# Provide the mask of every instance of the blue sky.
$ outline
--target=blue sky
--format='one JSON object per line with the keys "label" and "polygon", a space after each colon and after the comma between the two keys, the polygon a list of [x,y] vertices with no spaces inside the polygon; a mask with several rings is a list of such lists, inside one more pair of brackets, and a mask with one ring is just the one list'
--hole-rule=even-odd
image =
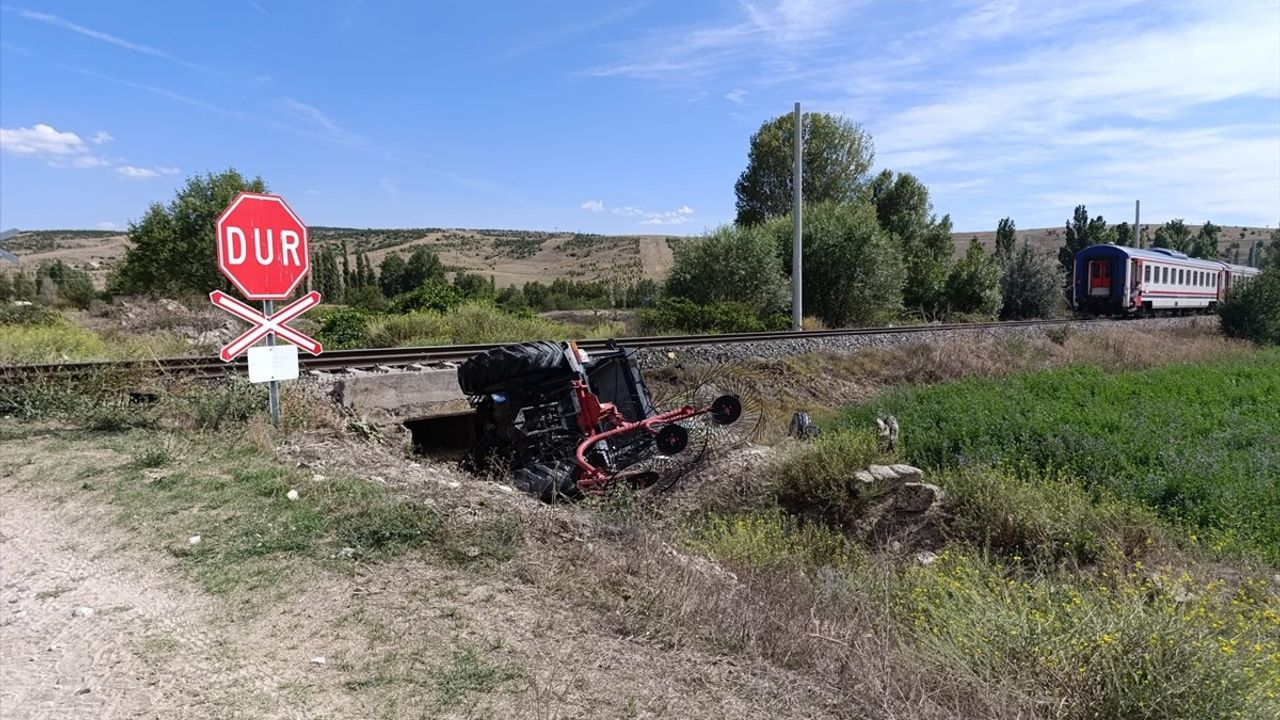
{"label": "blue sky", "polygon": [[616,233],[696,233],[734,218],[733,182],[744,167],[749,136],[766,119],[789,111],[794,101],[860,122],[875,138],[877,167],[913,172],[931,188],[936,211],[951,213],[958,231],[990,230],[1006,214],[1024,228],[1061,225],[1078,202],[1116,222],[1132,218],[1133,199],[1142,198],[1145,222],[1181,217],[1191,222],[1276,226],[1280,221],[1280,3],[1275,0],[1100,1],[994,0],[863,2],[421,2],[226,0],[219,2],[17,2],[0,12],[0,228],[122,228],[155,201],[167,201],[186,175],[230,166],[264,177],[310,224],[367,227],[498,227]]}

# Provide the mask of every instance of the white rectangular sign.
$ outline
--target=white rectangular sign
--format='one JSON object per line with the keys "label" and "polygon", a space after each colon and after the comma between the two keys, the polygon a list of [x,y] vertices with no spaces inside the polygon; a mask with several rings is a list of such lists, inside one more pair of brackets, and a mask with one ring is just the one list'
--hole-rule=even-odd
{"label": "white rectangular sign", "polygon": [[257,383],[295,379],[299,376],[298,348],[290,343],[272,346],[255,346],[248,349],[248,374],[250,382]]}

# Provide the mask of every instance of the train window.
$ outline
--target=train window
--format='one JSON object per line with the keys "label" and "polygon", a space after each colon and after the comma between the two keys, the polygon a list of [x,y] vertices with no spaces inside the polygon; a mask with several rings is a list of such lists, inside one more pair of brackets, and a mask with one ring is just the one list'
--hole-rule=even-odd
{"label": "train window", "polygon": [[1169,283],[1169,268],[1165,267],[1162,270],[1162,278],[1161,282],[1165,284]]}
{"label": "train window", "polygon": [[1177,284],[1181,285],[1185,284],[1186,275],[1186,271],[1183,269],[1179,269],[1178,272]]}

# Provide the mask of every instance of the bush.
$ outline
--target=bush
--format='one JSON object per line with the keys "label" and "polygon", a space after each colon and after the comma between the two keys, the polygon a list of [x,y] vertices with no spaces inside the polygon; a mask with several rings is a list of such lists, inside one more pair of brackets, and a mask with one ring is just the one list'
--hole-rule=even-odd
{"label": "bush", "polygon": [[412,291],[399,295],[392,300],[387,311],[394,314],[404,314],[413,312],[428,311],[446,312],[455,308],[461,304],[462,299],[455,288],[442,282],[434,281],[425,284]]}
{"label": "bush", "polygon": [[1001,308],[1001,277],[999,265],[991,258],[987,257],[975,237],[971,242],[963,258],[952,266],[946,282],[946,293],[949,310],[954,313],[966,314],[987,320],[992,319]]}
{"label": "bush", "polygon": [[31,326],[50,326],[61,323],[63,319],[60,313],[45,306],[34,304],[0,304],[0,326],[12,325]]}
{"label": "bush", "polygon": [[870,431],[845,430],[821,435],[814,441],[797,446],[774,462],[768,470],[780,503],[784,507],[802,514],[813,514],[840,526],[854,518],[867,501],[866,490],[853,473],[885,458],[877,445],[877,437]]}
{"label": "bush", "polygon": [[952,535],[1003,555],[1048,561],[1071,560],[1078,564],[1093,564],[1109,551],[1120,557],[1131,557],[1145,551],[1161,533],[1158,520],[1149,511],[1109,498],[1095,503],[1078,484],[1048,478],[1038,472],[991,468],[964,468],[943,473],[935,482],[945,488],[951,512],[949,531]]}
{"label": "bush", "polygon": [[94,333],[59,319],[51,324],[19,325],[0,325],[0,363],[43,363],[106,358],[112,350],[103,339]]}
{"label": "bush", "polygon": [[359,348],[367,345],[366,326],[369,317],[363,312],[355,309],[339,309],[326,315],[322,321],[316,337],[326,348],[331,350]]}
{"label": "bush", "polygon": [[770,572],[827,567],[844,567],[861,565],[865,560],[865,554],[861,547],[853,543],[838,531],[822,524],[804,523],[775,506],[749,515],[735,516],[716,514],[709,515],[687,533],[686,545],[720,561],[757,572]]}
{"label": "bush", "polygon": [[1080,720],[1158,718],[1169,720],[1275,717],[1280,706],[1273,688],[1280,684],[1280,645],[1274,633],[1275,597],[1267,598],[1266,586],[1251,582],[1235,593],[1154,573],[1097,582],[1076,582],[1056,572],[1026,576],[967,551],[950,549],[931,565],[911,567],[893,593],[896,614],[914,639],[919,659],[980,692],[1006,696],[1026,706],[1025,716]]}
{"label": "bush", "polygon": [[1218,310],[1223,331],[1228,336],[1248,339],[1263,344],[1280,345],[1280,263],[1270,267],[1244,285],[1234,287]]}
{"label": "bush", "polygon": [[1049,258],[1037,255],[1028,242],[1024,242],[1010,258],[1005,268],[1001,283],[1001,296],[1000,319],[1011,320],[1053,318],[1061,314],[1063,297],[1060,291],[1061,281],[1058,269]]}
{"label": "bush", "polygon": [[762,316],[786,312],[789,306],[789,286],[774,244],[770,237],[758,227],[723,226],[700,238],[682,244],[675,249],[673,265],[665,285],[665,295],[674,298],[683,298],[703,306],[733,303],[750,309],[750,314]]}
{"label": "bush", "polygon": [[784,316],[776,315],[761,319],[752,308],[741,303],[723,302],[701,305],[685,298],[668,297],[659,301],[652,307],[641,310],[640,317],[642,326],[648,333],[680,333],[703,334],[749,332],[786,329],[790,321]]}

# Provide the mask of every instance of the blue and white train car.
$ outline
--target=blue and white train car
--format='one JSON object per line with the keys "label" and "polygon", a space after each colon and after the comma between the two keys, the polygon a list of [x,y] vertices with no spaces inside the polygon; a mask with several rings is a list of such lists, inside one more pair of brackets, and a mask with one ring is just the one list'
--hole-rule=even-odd
{"label": "blue and white train car", "polygon": [[1215,261],[1191,258],[1180,252],[1164,248],[1141,249],[1108,244],[1090,246],[1076,254],[1073,269],[1072,300],[1077,309],[1100,315],[1207,311],[1213,309],[1231,287],[1260,273],[1257,269]]}

